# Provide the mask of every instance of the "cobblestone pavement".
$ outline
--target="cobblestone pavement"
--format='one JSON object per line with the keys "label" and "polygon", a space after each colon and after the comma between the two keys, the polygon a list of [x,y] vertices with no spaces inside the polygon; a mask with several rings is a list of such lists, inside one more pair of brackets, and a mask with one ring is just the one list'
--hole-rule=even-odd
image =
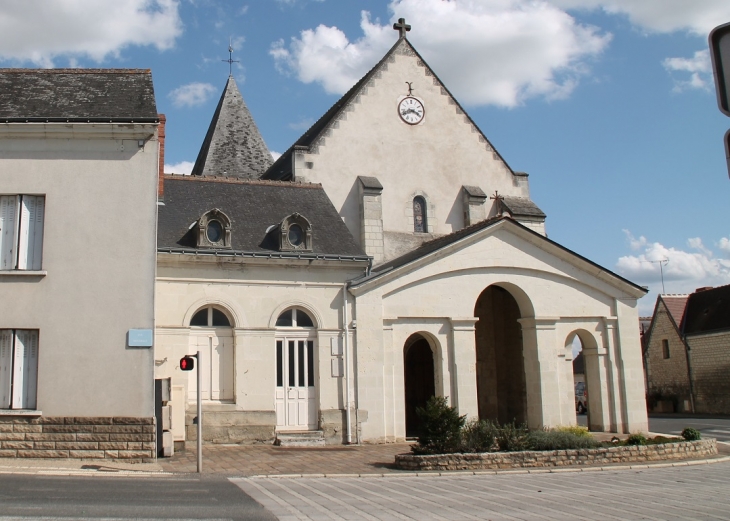
{"label": "cobblestone pavement", "polygon": [[[203,470],[205,474],[214,473],[232,476],[270,475],[279,474],[341,474],[404,473],[393,466],[396,454],[410,452],[410,444],[386,444],[384,445],[338,446],[315,448],[287,448],[270,445],[241,446],[237,445],[206,445],[203,449]],[[172,458],[157,460],[164,471],[172,472],[196,472],[196,450],[187,450],[175,454]]]}
{"label": "cobblestone pavement", "polygon": [[699,465],[635,469],[540,473],[502,473],[487,475],[393,475],[371,478],[229,478],[237,485],[282,521],[315,519],[344,520],[560,520],[726,520],[730,518],[730,462]]}

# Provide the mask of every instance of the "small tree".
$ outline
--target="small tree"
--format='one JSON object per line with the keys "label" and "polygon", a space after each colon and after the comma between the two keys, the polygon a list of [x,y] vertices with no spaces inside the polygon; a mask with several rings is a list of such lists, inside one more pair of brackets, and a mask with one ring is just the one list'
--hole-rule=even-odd
{"label": "small tree", "polygon": [[428,400],[425,407],[415,409],[422,423],[421,433],[417,444],[412,446],[412,451],[416,454],[443,454],[456,452],[460,445],[460,434],[466,420],[466,415],[459,416],[457,409],[448,405],[446,397],[434,396]]}

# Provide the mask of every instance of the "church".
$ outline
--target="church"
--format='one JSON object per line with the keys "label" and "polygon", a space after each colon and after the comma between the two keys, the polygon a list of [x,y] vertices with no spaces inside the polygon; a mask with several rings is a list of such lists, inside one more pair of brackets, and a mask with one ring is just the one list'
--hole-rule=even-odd
{"label": "church", "polygon": [[648,430],[637,307],[646,290],[547,238],[544,213],[531,199],[527,174],[513,171],[406,37],[409,28],[401,19],[397,41],[384,57],[274,162],[232,76],[227,81],[191,175],[163,175],[160,182],[155,313],[155,377],[172,379],[172,430],[175,443],[195,439],[194,415],[197,391],[195,372],[181,372],[178,361],[186,354],[201,352],[204,443],[377,443],[401,441],[419,434],[418,408],[432,396],[442,396],[467,417],[522,422],[533,428],[576,424],[572,362],[573,339],[580,338],[585,359],[591,430],[634,433]]}

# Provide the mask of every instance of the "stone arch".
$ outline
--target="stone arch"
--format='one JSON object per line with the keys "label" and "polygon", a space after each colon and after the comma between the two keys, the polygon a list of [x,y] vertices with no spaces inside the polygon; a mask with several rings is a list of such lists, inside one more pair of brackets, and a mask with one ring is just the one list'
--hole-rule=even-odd
{"label": "stone arch", "polygon": [[222,311],[229,319],[232,328],[241,327],[245,326],[245,321],[240,318],[245,316],[242,313],[236,310],[234,306],[227,302],[217,299],[204,298],[197,301],[190,305],[184,315],[183,320],[181,325],[184,327],[189,327],[192,318],[201,308],[208,306],[212,306]]}
{"label": "stone arch", "polygon": [[[582,364],[577,364],[583,366],[583,373],[576,374],[576,359],[572,364],[575,393],[575,409],[576,415],[586,412],[586,424],[590,430],[600,431],[604,429],[602,418],[603,414],[602,393],[599,364],[599,345],[594,334],[584,329],[575,329],[566,336],[565,345],[567,349],[571,349],[575,338],[579,339],[581,346],[581,351],[577,356],[582,358]],[[578,393],[584,391],[587,395],[582,401]],[[583,407],[578,408],[580,403],[587,410],[583,411]],[[583,383],[582,388],[577,384]]]}
{"label": "stone arch", "polygon": [[436,388],[438,349],[434,347],[433,338],[426,333],[418,332],[410,335],[406,340],[403,347],[404,387],[405,415],[405,427],[406,437],[415,437],[419,435],[421,430],[421,422],[416,412],[417,408],[425,406],[429,398],[436,395]]}
{"label": "stone arch", "polygon": [[269,328],[276,329],[276,322],[280,315],[289,308],[299,308],[305,311],[312,318],[315,330],[323,328],[323,322],[321,313],[312,305],[303,301],[293,301],[293,300],[281,304],[275,308],[270,316],[269,323]]}
{"label": "stone arch", "polygon": [[527,421],[527,384],[526,379],[523,332],[520,320],[534,315],[531,301],[521,289],[509,283],[491,284],[481,292],[475,304],[474,315],[478,320],[475,325],[475,338],[477,365],[477,390],[479,418],[487,420],[495,420],[501,423],[510,422],[523,423]]}

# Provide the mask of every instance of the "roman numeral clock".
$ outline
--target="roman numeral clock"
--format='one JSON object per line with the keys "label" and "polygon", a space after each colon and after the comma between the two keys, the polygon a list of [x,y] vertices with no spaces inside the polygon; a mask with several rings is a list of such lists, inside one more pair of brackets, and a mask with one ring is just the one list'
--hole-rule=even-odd
{"label": "roman numeral clock", "polygon": [[412,82],[406,82],[408,85],[408,95],[398,103],[398,112],[401,119],[406,123],[411,125],[415,125],[423,121],[425,114],[425,108],[422,102],[418,98],[413,97],[412,92],[413,91]]}

